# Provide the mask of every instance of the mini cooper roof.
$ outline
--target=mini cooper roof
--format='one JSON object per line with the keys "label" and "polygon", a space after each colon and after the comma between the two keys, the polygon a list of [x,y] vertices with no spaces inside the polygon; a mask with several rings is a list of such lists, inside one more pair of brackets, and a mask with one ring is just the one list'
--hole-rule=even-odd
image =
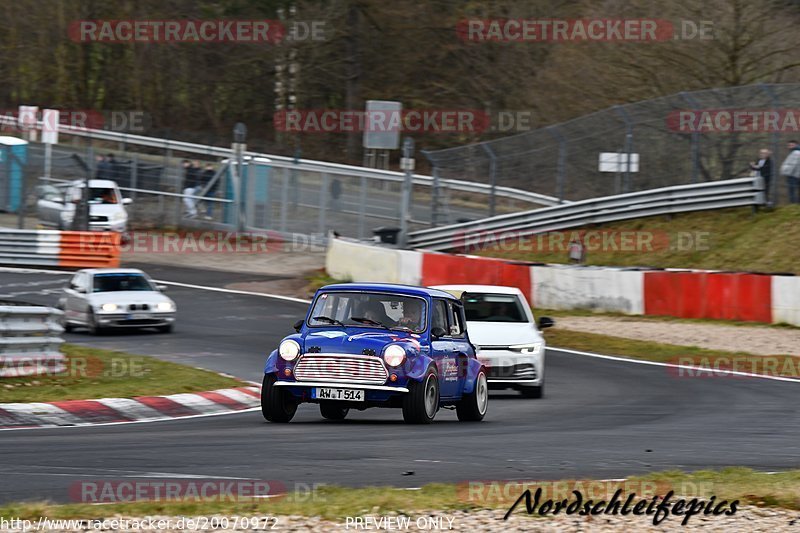
{"label": "mini cooper roof", "polygon": [[359,283],[343,283],[328,285],[319,289],[319,291],[351,291],[374,292],[384,292],[395,293],[399,295],[420,296],[435,297],[459,301],[458,299],[451,294],[438,289],[408,285],[385,283],[373,283],[361,282]]}

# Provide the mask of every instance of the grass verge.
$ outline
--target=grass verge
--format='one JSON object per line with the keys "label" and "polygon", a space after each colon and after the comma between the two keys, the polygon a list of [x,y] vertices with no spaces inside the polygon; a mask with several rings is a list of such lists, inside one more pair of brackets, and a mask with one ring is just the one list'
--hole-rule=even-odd
{"label": "grass verge", "polygon": [[[367,514],[378,515],[419,511],[440,511],[496,508],[507,509],[522,490],[512,491],[497,498],[489,495],[500,494],[504,491],[470,493],[466,485],[446,484],[429,484],[417,490],[407,490],[389,487],[346,488],[333,486],[320,487],[311,493],[301,492],[280,498],[251,500],[235,502],[205,501],[169,502],[142,502],[103,504],[56,504],[45,502],[7,504],[0,507],[0,516],[34,520],[42,516],[53,518],[101,518],[118,515],[129,516],[161,515],[172,516],[194,516],[215,514],[249,516],[269,514],[274,515],[318,516],[332,520]],[[664,496],[666,490],[674,490],[677,496],[705,498],[715,495],[718,500],[740,500],[740,504],[800,510],[800,469],[770,475],[745,468],[732,467],[716,471],[700,471],[689,473],[678,471],[659,472],[630,478],[629,480],[657,487],[659,496]],[[528,486],[533,490],[543,482],[539,481]],[[525,481],[512,481],[516,485]]]}
{"label": "grass verge", "polygon": [[67,344],[62,346],[62,351],[66,356],[67,372],[57,375],[44,375],[0,379],[0,403],[27,402],[36,402],[113,397],[129,398],[139,396],[172,394],[203,391],[242,386],[242,382],[215,373],[149,357]]}
{"label": "grass verge", "polygon": [[645,266],[663,268],[689,268],[742,271],[799,273],[800,257],[800,205],[789,205],[770,210],[762,210],[754,214],[749,207],[680,214],[669,217],[651,217],[605,224],[553,233],[553,242],[548,235],[542,244],[525,241],[520,246],[512,245],[494,246],[490,243],[479,251],[472,250],[468,253],[517,260],[551,263],[567,263],[566,245],[575,231],[610,231],[612,235],[622,232],[633,232],[640,237],[652,237],[652,245],[636,246],[626,251],[620,245],[600,244],[591,249],[587,249],[586,262],[591,265],[618,266]]}
{"label": "grass verge", "polygon": [[630,339],[605,335],[552,328],[543,331],[548,347],[569,349],[609,355],[617,355],[634,359],[695,366],[721,372],[734,371],[800,379],[800,357],[781,355],[764,356],[751,354],[746,352],[734,352],[702,348],[694,346],[685,346]]}

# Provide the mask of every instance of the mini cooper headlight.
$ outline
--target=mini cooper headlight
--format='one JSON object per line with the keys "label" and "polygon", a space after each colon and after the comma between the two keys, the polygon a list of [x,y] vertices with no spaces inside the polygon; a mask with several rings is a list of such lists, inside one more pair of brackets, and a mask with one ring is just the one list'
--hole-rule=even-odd
{"label": "mini cooper headlight", "polygon": [[406,357],[405,350],[401,346],[397,345],[389,345],[385,350],[383,356],[384,360],[388,366],[392,367],[396,367],[402,364]]}
{"label": "mini cooper headlight", "polygon": [[113,303],[105,303],[101,305],[101,310],[105,312],[112,312],[117,310],[118,308],[117,304]]}
{"label": "mini cooper headlight", "polygon": [[291,339],[289,339],[282,342],[279,347],[279,354],[284,360],[288,361],[292,361],[297,358],[300,353],[300,347],[298,343]]}
{"label": "mini cooper headlight", "polygon": [[541,351],[542,347],[542,343],[530,343],[532,344],[514,345],[508,347],[513,351],[528,355],[538,355]]}

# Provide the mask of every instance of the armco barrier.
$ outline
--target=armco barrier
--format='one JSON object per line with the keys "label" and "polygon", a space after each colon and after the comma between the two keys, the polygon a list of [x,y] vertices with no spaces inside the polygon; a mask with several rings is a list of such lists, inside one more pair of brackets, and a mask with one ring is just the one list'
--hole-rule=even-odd
{"label": "armco barrier", "polygon": [[526,264],[509,262],[496,259],[467,256],[460,256],[437,253],[424,253],[422,259],[422,284],[426,286],[457,283],[513,286],[519,288],[529,299],[531,294],[530,266]]}
{"label": "armco barrier", "polygon": [[64,331],[59,322],[62,311],[42,306],[22,305],[0,305],[0,377],[13,377],[59,373],[65,370],[65,357],[60,351],[60,347],[63,342],[59,335]]}
{"label": "armco barrier", "polygon": [[357,281],[375,281],[416,285],[421,283],[421,268],[422,254],[416,252],[383,247],[366,245],[342,239],[330,239],[326,256],[326,270],[330,276],[339,279]]}
{"label": "armco barrier", "polygon": [[640,271],[588,267],[583,268],[551,266],[547,267],[531,266],[533,285],[533,297],[531,302],[534,307],[554,309],[585,309],[601,312],[616,312],[637,315],[644,314],[643,283],[644,273]]}
{"label": "armco barrier", "polygon": [[772,277],[758,274],[707,272],[684,272],[666,271],[664,272],[646,272],[644,284],[644,314],[671,316],[685,318],[704,318],[761,322],[769,323],[773,321],[772,314]]}
{"label": "armco barrier", "polygon": [[772,322],[800,325],[800,277],[792,276],[772,276],[771,292],[772,294]]}
{"label": "armco barrier", "polygon": [[72,267],[86,268],[91,267],[118,267],[120,263],[120,249],[121,235],[113,232],[82,232],[47,230],[24,230],[0,229],[0,265],[29,266]]}
{"label": "armco barrier", "polygon": [[780,322],[800,326],[800,277],[702,271],[641,271],[612,268],[559,265],[535,266],[489,258],[416,251],[402,251],[331,238],[326,263],[328,271],[333,277],[357,281],[378,281],[428,285],[447,284],[494,284],[520,287],[535,308],[582,309],[638,315],[652,315],[775,323]]}

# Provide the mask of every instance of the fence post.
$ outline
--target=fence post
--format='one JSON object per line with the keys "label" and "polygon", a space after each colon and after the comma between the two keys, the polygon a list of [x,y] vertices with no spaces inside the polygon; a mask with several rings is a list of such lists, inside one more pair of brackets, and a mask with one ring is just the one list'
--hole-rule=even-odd
{"label": "fence post", "polygon": [[566,139],[556,126],[551,126],[544,129],[554,138],[555,138],[559,145],[557,165],[556,188],[556,195],[562,204],[564,200],[565,178],[567,148]]}
{"label": "fence post", "polygon": [[324,236],[326,233],[326,226],[327,222],[326,218],[328,205],[329,174],[326,172],[322,174],[321,185],[319,197],[319,217],[318,221],[319,227],[319,233]]}
{"label": "fence post", "polygon": [[631,186],[630,178],[631,170],[631,160],[633,140],[633,125],[628,114],[625,110],[623,106],[614,106],[613,108],[622,118],[626,127],[625,145],[626,159],[626,165],[623,183],[623,192],[625,193],[630,192]]}
{"label": "fence post", "polygon": [[494,217],[496,213],[496,182],[497,178],[496,173],[496,155],[488,144],[489,143],[482,143],[482,147],[489,157],[489,168],[490,188],[489,211],[489,216]]}
{"label": "fence post", "polygon": [[[780,198],[780,172],[779,168],[780,160],[780,129],[776,128],[772,133],[771,138],[771,143],[772,174],[769,186],[765,189],[767,206],[778,205]],[[778,110],[781,104],[778,97],[770,84],[759,84],[759,86],[768,96],[770,100],[772,110]]]}
{"label": "fence post", "polygon": [[360,195],[358,219],[358,236],[359,240],[365,240],[365,214],[367,198],[367,178],[363,174],[360,178]]}
{"label": "fence post", "polygon": [[[696,131],[692,131],[690,139],[690,150],[692,166],[691,173],[691,183],[697,183],[699,180],[699,133]],[[699,108],[696,101],[688,92],[682,92],[678,95],[685,100],[689,105],[691,109],[695,110]]]}
{"label": "fence post", "polygon": [[289,191],[289,183],[291,170],[286,166],[284,169],[281,193],[280,226],[280,232],[285,233],[287,229],[287,223]]}

